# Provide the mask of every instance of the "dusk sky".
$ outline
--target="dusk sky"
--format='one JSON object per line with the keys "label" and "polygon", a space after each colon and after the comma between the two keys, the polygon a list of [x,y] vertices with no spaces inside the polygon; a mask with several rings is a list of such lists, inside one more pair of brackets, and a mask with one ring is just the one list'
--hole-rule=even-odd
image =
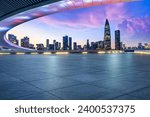
{"label": "dusk sky", "polygon": [[62,37],[65,35],[71,36],[74,39],[72,40],[78,42],[78,44],[86,44],[86,40],[89,38],[90,42],[103,40],[104,36],[104,25],[106,18],[108,18],[110,23],[111,28],[112,40],[113,44],[111,45],[114,45],[114,32],[117,28],[121,30],[121,40],[128,46],[136,46],[139,42],[146,43],[150,43],[150,1],[148,0],[144,0],[139,2],[123,3],[108,5],[99,6],[86,8],[67,11],[47,16],[37,19],[28,22],[20,25],[9,31],[8,33],[14,34],[20,39],[25,36],[28,36],[33,44],[40,43],[46,44],[46,39],[50,39],[51,44],[54,39],[58,41],[62,42]]}

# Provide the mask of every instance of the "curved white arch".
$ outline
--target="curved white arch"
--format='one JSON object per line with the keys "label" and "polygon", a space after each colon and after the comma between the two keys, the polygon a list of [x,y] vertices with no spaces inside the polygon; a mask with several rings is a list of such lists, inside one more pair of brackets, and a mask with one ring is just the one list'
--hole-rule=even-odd
{"label": "curved white arch", "polygon": [[106,4],[112,4],[124,2],[129,2],[138,1],[136,0],[63,0],[58,2],[46,5],[29,10],[18,14],[10,17],[0,22],[0,45],[8,47],[12,49],[22,50],[27,51],[33,51],[30,49],[24,48],[13,44],[6,39],[6,33],[11,29],[16,26],[31,20],[41,17],[51,14],[64,11],[71,10],[79,8],[83,8],[93,6],[98,6]]}

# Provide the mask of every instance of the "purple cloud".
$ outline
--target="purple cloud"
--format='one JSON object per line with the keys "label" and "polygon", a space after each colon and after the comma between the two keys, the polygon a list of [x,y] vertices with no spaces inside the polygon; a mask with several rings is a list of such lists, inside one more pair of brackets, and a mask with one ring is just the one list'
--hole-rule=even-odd
{"label": "purple cloud", "polygon": [[119,29],[131,34],[133,34],[133,35],[138,33],[139,35],[139,33],[144,34],[142,33],[146,34],[150,34],[150,17],[144,17],[142,18],[135,18],[127,19],[123,21],[119,24],[118,23],[118,27]]}
{"label": "purple cloud", "polygon": [[127,19],[123,21],[119,24],[118,25],[118,29],[120,29],[124,38],[140,40],[138,41],[142,42],[140,41],[144,40],[148,42],[150,42],[149,38],[150,40],[150,17],[143,17],[141,18],[135,18]]}
{"label": "purple cloud", "polygon": [[120,3],[122,4],[118,4],[106,6],[97,7],[87,8],[87,10],[84,10],[80,12],[68,12],[60,13],[56,14],[41,18],[37,21],[44,23],[48,25],[58,25],[73,28],[80,28],[78,29],[87,28],[99,28],[104,25],[104,21],[108,18],[111,20],[115,21],[124,20],[126,16],[126,13],[124,9],[124,4]]}

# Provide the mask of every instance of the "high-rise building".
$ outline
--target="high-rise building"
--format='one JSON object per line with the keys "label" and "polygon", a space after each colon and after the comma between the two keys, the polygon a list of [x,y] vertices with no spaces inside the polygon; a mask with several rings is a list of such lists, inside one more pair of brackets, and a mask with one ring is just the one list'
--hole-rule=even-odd
{"label": "high-rise building", "polygon": [[29,37],[23,37],[25,38],[21,39],[21,47],[29,48]]}
{"label": "high-rise building", "polygon": [[55,45],[55,49],[58,50],[60,49],[58,49],[59,47],[59,42],[56,42]]}
{"label": "high-rise building", "polygon": [[16,45],[19,45],[19,41],[18,41],[16,36],[12,34],[8,34],[8,40],[12,43]]}
{"label": "high-rise building", "polygon": [[120,30],[116,30],[115,33],[115,49],[117,50],[121,50],[120,35]]}
{"label": "high-rise building", "polygon": [[82,46],[81,45],[77,45],[77,50],[82,50]]}
{"label": "high-rise building", "polygon": [[67,50],[68,48],[68,36],[64,36],[63,39],[63,50]]}
{"label": "high-rise building", "polygon": [[46,42],[46,49],[49,49],[49,39],[47,39]]}
{"label": "high-rise building", "polygon": [[91,48],[89,49],[94,50],[98,49],[99,43],[100,42],[91,42]]}
{"label": "high-rise building", "polygon": [[96,43],[92,42],[91,43],[91,50],[94,50],[94,44]]}
{"label": "high-rise building", "polygon": [[54,50],[54,44],[50,44],[49,46],[49,50]]}
{"label": "high-rise building", "polygon": [[73,50],[77,50],[77,42],[74,42],[73,45]]}
{"label": "high-rise building", "polygon": [[88,51],[90,48],[89,40],[87,40],[87,44],[86,47]]}
{"label": "high-rise building", "polygon": [[98,48],[102,50],[104,49],[104,41],[99,41],[99,43]]}
{"label": "high-rise building", "polygon": [[58,46],[58,50],[61,50],[61,43],[59,42]]}
{"label": "high-rise building", "polygon": [[72,37],[69,37],[69,50],[72,50]]}
{"label": "high-rise building", "polygon": [[106,19],[105,26],[104,31],[105,29],[104,34],[104,49],[107,50],[111,50],[111,34],[110,27],[108,19]]}
{"label": "high-rise building", "polygon": [[92,44],[93,46],[94,51],[95,50],[98,49],[102,50],[104,47],[103,41],[98,41]]}
{"label": "high-rise building", "polygon": [[44,50],[44,44],[40,43],[42,44],[36,44],[37,48],[37,50]]}
{"label": "high-rise building", "polygon": [[56,40],[53,40],[54,49],[55,51],[57,47],[56,46]]}
{"label": "high-rise building", "polygon": [[138,45],[138,49],[141,50],[145,49],[144,48],[144,45],[143,47],[142,43],[139,43]]}

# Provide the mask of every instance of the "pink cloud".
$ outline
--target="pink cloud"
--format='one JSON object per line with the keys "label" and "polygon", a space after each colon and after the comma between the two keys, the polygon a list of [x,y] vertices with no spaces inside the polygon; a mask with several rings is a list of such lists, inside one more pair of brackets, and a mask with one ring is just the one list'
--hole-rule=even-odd
{"label": "pink cloud", "polygon": [[86,13],[82,14],[82,13],[77,15],[77,17],[73,19],[69,19],[69,18],[64,20],[52,17],[43,17],[39,19],[39,21],[46,24],[51,26],[54,25],[64,26],[72,28],[80,28],[78,29],[83,28],[98,28],[102,23],[99,19],[100,15],[98,15],[98,17],[95,17],[95,14],[97,13],[93,12],[89,12],[91,13]]}
{"label": "pink cloud", "polygon": [[128,16],[127,15],[125,7],[125,4],[123,3],[118,3],[120,4],[110,5],[105,7],[105,13],[106,17],[112,20],[117,20],[124,19]]}
{"label": "pink cloud", "polygon": [[[100,8],[98,7],[93,8],[92,10],[88,10],[85,12],[76,12],[75,17],[73,18],[69,18],[69,17],[64,19],[60,18],[61,19],[53,17],[53,15],[51,16],[40,18],[39,21],[46,24],[51,26],[52,25],[57,25],[69,27],[74,28],[80,28],[78,29],[87,28],[99,28],[104,25],[104,22],[106,19],[107,18],[114,21],[123,21],[127,16],[127,14],[125,10],[123,2],[119,4],[111,5],[104,6]],[[65,17],[63,13],[61,15],[61,13],[57,15],[59,15],[63,17]],[[66,13],[70,14],[73,12],[67,12]],[[68,16],[67,14],[66,16]]]}
{"label": "pink cloud", "polygon": [[125,20],[119,24],[118,23],[118,27],[119,29],[131,34],[135,34],[139,33],[143,34],[141,33],[147,34],[145,33],[149,34],[150,32],[150,24],[149,20],[150,22],[150,17],[145,17],[141,18],[133,18]]}
{"label": "pink cloud", "polygon": [[150,24],[149,20],[150,22],[150,17],[144,17],[140,18],[133,18],[122,21],[119,25],[118,23],[118,28],[122,31],[120,32],[124,32],[122,34],[122,38],[125,39],[131,40],[135,39],[133,40],[138,40],[138,42],[142,42],[140,41],[145,40],[145,42],[150,42]]}

